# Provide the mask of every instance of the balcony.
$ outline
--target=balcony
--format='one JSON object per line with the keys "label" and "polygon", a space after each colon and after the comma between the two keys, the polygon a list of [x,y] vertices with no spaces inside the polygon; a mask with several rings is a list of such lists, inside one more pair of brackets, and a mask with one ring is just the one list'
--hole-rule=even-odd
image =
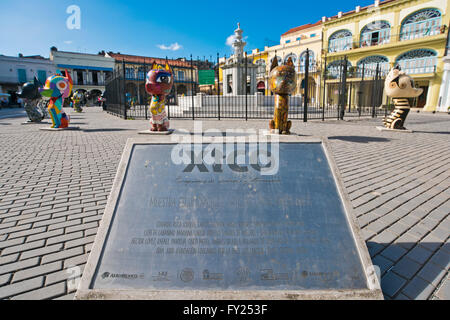
{"label": "balcony", "polygon": [[348,37],[337,38],[330,40],[329,41],[329,46],[328,50],[331,54],[332,53],[349,50],[352,49],[352,36],[346,36]]}
{"label": "balcony", "polygon": [[417,74],[434,73],[436,70],[437,56],[431,57],[426,57],[410,59],[405,59],[396,62],[400,65],[402,71],[403,71],[407,74]]}
{"label": "balcony", "polygon": [[441,17],[437,17],[435,18],[422,21],[403,25],[401,30],[400,37],[401,41],[405,40],[409,40],[416,39],[436,35],[441,33]]}

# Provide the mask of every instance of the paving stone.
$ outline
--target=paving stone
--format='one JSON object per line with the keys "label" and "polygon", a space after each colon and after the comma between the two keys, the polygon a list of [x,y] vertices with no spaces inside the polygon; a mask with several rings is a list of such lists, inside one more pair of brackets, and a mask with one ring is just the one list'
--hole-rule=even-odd
{"label": "paving stone", "polygon": [[381,255],[377,255],[376,257],[372,259],[372,263],[380,268],[380,270],[381,274],[385,273],[393,264],[394,263],[390,260],[385,258]]}
{"label": "paving stone", "polygon": [[398,274],[407,279],[411,279],[414,275],[421,267],[422,266],[418,263],[405,256],[400,261],[395,264],[392,270],[396,272]]}
{"label": "paving stone", "polygon": [[17,261],[19,256],[19,253],[15,253],[17,254],[13,254],[6,256],[1,256],[0,259],[0,266],[4,264],[6,264]]}
{"label": "paving stone", "polygon": [[450,266],[450,254],[441,248],[441,249],[434,254],[431,258],[430,261],[432,261],[434,263],[447,270]]}
{"label": "paving stone", "polygon": [[40,257],[47,254],[61,251],[63,247],[62,243],[58,244],[52,245],[47,245],[44,247],[37,249],[24,252],[21,254],[20,259],[21,260],[27,259],[33,257]]}
{"label": "paving stone", "polygon": [[430,283],[434,286],[437,287],[440,282],[447,272],[439,266],[430,261],[426,263],[424,267],[419,271],[418,276],[422,278]]}
{"label": "paving stone", "polygon": [[35,278],[16,283],[0,287],[0,299],[4,299],[24,292],[30,291],[34,289],[40,288],[43,284],[43,277],[39,277]]}
{"label": "paving stone", "polygon": [[5,286],[9,281],[11,277],[11,275],[9,274],[5,274],[0,276],[0,287],[3,286]]}
{"label": "paving stone", "polygon": [[436,293],[436,296],[441,299],[444,300],[450,300],[450,280],[448,279],[446,279],[442,285],[441,285]]}
{"label": "paving stone", "polygon": [[433,252],[419,245],[415,247],[410,251],[408,253],[406,256],[419,263],[419,264],[423,264],[433,253]]}
{"label": "paving stone", "polygon": [[406,282],[406,280],[393,272],[388,272],[386,275],[382,276],[381,281],[382,292],[390,297],[393,297],[401,288]]}
{"label": "paving stone", "polygon": [[[47,232],[34,235],[27,237],[27,241],[35,241],[35,240],[51,238],[56,236],[61,235],[65,232],[64,231],[63,229],[57,229],[59,230],[54,230]],[[48,242],[47,243],[48,245]]]}
{"label": "paving stone", "polygon": [[92,243],[95,239],[95,235],[90,235],[92,236],[87,236],[82,238],[70,241],[65,242],[64,247],[67,249],[80,246],[85,244]]}
{"label": "paving stone", "polygon": [[60,236],[49,238],[47,240],[47,244],[53,244],[62,242],[66,242],[70,240],[81,238],[83,237],[83,232],[79,231],[80,232],[76,232],[64,234]]}
{"label": "paving stone", "polygon": [[48,286],[19,295],[12,297],[12,300],[38,300],[51,299],[65,294],[66,292],[66,287],[64,283],[59,283],[52,285]]}
{"label": "paving stone", "polygon": [[416,277],[410,281],[401,292],[412,299],[419,300],[426,300],[433,292],[435,288],[433,285],[419,277]]}
{"label": "paving stone", "polygon": [[89,255],[90,254],[84,254],[79,256],[78,256],[67,259],[64,262],[64,268],[66,268],[66,269],[74,266],[81,265],[85,264],[87,262]]}
{"label": "paving stone", "polygon": [[[54,283],[66,281],[70,278],[75,276],[78,274],[74,274],[71,270],[65,269],[47,275],[45,285],[53,284]],[[85,265],[78,265],[79,270],[80,274],[83,272]]]}
{"label": "paving stone", "polygon": [[16,232],[12,233],[9,234],[9,239],[12,239],[26,236],[30,236],[35,234],[39,234],[45,232],[46,228],[47,227],[41,227],[39,228],[34,228],[23,231]]}
{"label": "paving stone", "polygon": [[37,241],[31,242],[22,244],[17,246],[13,246],[6,248],[2,251],[2,255],[6,255],[15,253],[20,252],[22,252],[37,248],[44,246],[45,240],[39,240]]}
{"label": "paving stone", "polygon": [[406,254],[407,250],[402,247],[398,245],[391,245],[381,252],[381,256],[382,255],[390,260],[394,262],[398,261],[402,256]]}
{"label": "paving stone", "polygon": [[83,247],[78,247],[74,248],[55,253],[50,254],[42,256],[42,263],[46,263],[72,257],[83,254]]}
{"label": "paving stone", "polygon": [[8,240],[0,242],[0,249],[11,247],[16,245],[23,244],[25,240],[25,237],[20,237],[22,238],[11,239],[13,240]]}
{"label": "paving stone", "polygon": [[62,269],[62,263],[61,261],[57,261],[55,262],[46,264],[16,272],[13,277],[12,282],[13,283],[38,276],[43,275]]}

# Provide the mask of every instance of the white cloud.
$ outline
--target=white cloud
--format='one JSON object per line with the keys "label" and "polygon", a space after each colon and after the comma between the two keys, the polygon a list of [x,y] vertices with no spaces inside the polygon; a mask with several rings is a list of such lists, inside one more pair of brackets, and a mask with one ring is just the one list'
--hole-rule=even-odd
{"label": "white cloud", "polygon": [[168,46],[161,44],[156,46],[160,49],[163,50],[167,50],[176,51],[182,48],[182,45],[181,45],[176,42],[172,44],[171,44]]}
{"label": "white cloud", "polygon": [[69,40],[71,41],[64,41],[64,43],[69,45],[73,43],[73,41]]}
{"label": "white cloud", "polygon": [[226,41],[226,45],[231,46],[235,39],[235,35],[230,35],[227,39]]}

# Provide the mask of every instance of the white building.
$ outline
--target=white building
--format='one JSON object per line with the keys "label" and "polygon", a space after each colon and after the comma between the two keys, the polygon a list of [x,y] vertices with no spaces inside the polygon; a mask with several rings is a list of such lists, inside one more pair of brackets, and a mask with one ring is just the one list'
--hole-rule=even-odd
{"label": "white building", "polygon": [[[246,89],[248,94],[253,95],[256,91],[256,72],[257,66],[253,64],[252,58],[245,60],[244,57],[244,48],[246,44],[243,40],[242,34],[243,32],[238,22],[238,27],[235,31],[233,44],[232,44],[235,53],[230,57],[222,67],[223,77],[223,96],[240,95],[245,95]],[[247,74],[247,79],[244,78]]]}
{"label": "white building", "polygon": [[16,99],[15,94],[20,88],[23,83],[32,81],[35,76],[44,85],[46,78],[56,72],[56,68],[53,62],[40,56],[22,57],[24,56],[14,57],[0,55],[0,92],[11,94],[12,103],[15,103]]}
{"label": "white building", "polygon": [[81,89],[91,94],[92,97],[99,95],[105,91],[105,82],[108,75],[114,71],[115,59],[99,54],[90,54],[59,51],[53,47],[50,53],[50,58],[56,66],[56,67],[62,71],[66,68],[71,75],[73,80],[73,91]]}

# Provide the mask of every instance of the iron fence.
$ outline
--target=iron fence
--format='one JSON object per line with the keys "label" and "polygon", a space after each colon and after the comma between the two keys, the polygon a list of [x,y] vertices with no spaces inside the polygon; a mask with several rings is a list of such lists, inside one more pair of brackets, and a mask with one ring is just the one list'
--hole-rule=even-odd
{"label": "iron fence", "polygon": [[[364,65],[353,68],[345,57],[341,60],[331,61],[309,65],[309,59],[305,59],[306,65],[296,69],[298,90],[289,97],[289,118],[295,120],[322,119],[343,119],[349,117],[375,117],[386,114],[387,110],[379,109],[384,105],[390,106],[389,100],[383,97],[383,84],[386,71],[379,65]],[[243,87],[247,88],[243,94],[237,95],[224,95],[219,81],[218,60],[214,67],[215,73],[215,84],[210,86],[206,93],[196,82],[191,81],[188,88],[183,88],[183,93],[179,95],[180,87],[175,84],[173,89],[166,101],[166,108],[169,119],[269,119],[273,117],[275,97],[269,90],[263,93],[251,88],[251,81],[248,70],[244,70]],[[105,95],[107,112],[125,119],[149,119],[151,116],[148,110],[151,98],[144,89],[145,79],[141,77],[131,79],[126,75],[125,64],[119,64],[107,82]],[[142,88],[138,94],[130,92],[127,84],[133,80],[137,88]],[[192,79],[195,71],[192,63],[190,72]],[[266,73],[265,80],[266,84],[268,77]],[[247,62],[242,65],[247,66]]]}

